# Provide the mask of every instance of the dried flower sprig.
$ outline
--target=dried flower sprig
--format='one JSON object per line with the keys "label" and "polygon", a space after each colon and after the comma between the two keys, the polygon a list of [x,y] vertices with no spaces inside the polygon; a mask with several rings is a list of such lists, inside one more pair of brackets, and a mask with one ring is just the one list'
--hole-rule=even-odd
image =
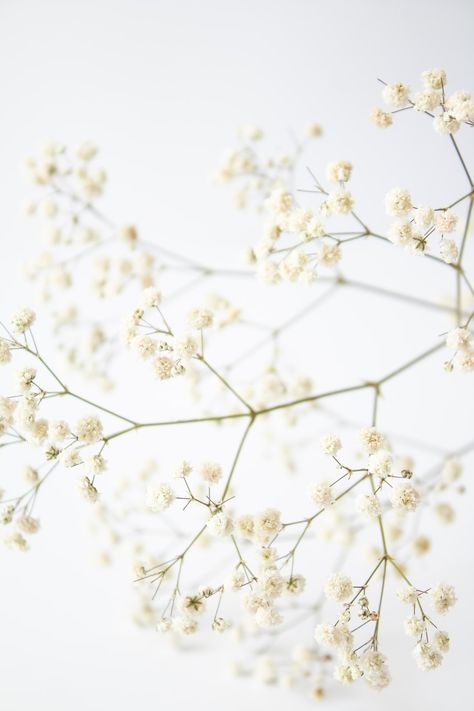
{"label": "dried flower sprig", "polygon": [[[415,206],[408,190],[395,187],[386,193],[386,213],[397,220],[387,231],[373,231],[355,210],[357,200],[348,188],[354,166],[345,159],[327,165],[325,186],[310,170],[311,186],[295,191],[295,168],[307,141],[322,135],[318,124],[307,125],[306,137],[291,154],[261,160],[256,148],[264,132],[250,125],[240,131],[240,146],[227,155],[217,177],[240,184],[233,200],[238,207],[254,202],[258,212],[267,214],[263,237],[245,256],[265,283],[296,282],[328,284],[328,289],[281,323],[254,323],[235,303],[220,295],[193,301],[178,318],[170,305],[215,276],[250,279],[251,270],[212,268],[143,239],[134,224],[119,226],[96,206],[106,184],[106,172],[92,167],[98,150],[91,142],[80,145],[72,155],[62,144],[46,144],[40,157],[26,164],[33,182],[46,192],[42,200],[24,206],[29,216],[37,212],[48,222],[44,234],[50,250],[27,264],[27,272],[58,311],[54,312],[53,331],[61,336],[69,328],[68,363],[109,388],[111,362],[130,352],[146,365],[159,387],[176,387],[184,380],[198,399],[198,410],[152,420],[126,415],[99,397],[91,399],[66,385],[66,378],[38,346],[35,311],[25,307],[14,312],[0,339],[0,362],[8,367],[20,359],[12,392],[0,398],[0,447],[7,452],[31,447],[39,463],[24,465],[25,492],[4,498],[0,517],[7,546],[23,551],[40,524],[34,513],[40,490],[61,469],[78,471],[78,494],[94,505],[97,529],[107,536],[110,547],[134,544],[134,580],[150,594],[141,598],[134,618],[139,624],[155,625],[161,633],[183,637],[195,634],[206,619],[210,630],[257,642],[256,675],[265,682],[308,683],[313,697],[322,698],[333,652],[339,658],[333,675],[344,684],[363,677],[371,687],[383,688],[391,681],[387,659],[380,651],[388,576],[392,574],[407,583],[399,595],[413,613],[404,622],[405,632],[416,640],[413,656],[422,671],[436,668],[449,648],[449,635],[438,628],[426,606],[442,616],[457,600],[450,583],[416,589],[406,570],[411,554],[425,555],[431,540],[419,530],[422,512],[430,506],[442,523],[450,524],[456,516],[450,502],[437,499],[448,490],[461,492],[462,460],[474,447],[469,441],[457,453],[443,449],[438,463],[423,475],[414,462],[398,455],[401,437],[379,430],[378,406],[390,383],[446,347],[454,352],[444,369],[474,370],[472,282],[464,263],[474,195],[469,169],[452,134],[462,125],[473,125],[473,104],[466,91],[445,96],[446,76],[440,69],[423,73],[424,90],[413,97],[404,84],[385,85],[382,96],[394,111],[373,110],[373,123],[387,128],[397,112],[413,109],[431,117],[436,130],[450,139],[470,189],[439,207]],[[314,387],[312,378],[302,372],[290,383],[281,356],[288,331],[338,291],[352,288],[396,299],[452,318],[443,340],[431,333],[431,345],[380,376],[328,389]],[[326,419],[319,443],[325,476],[314,477],[308,493],[294,492],[302,514],[294,518],[265,499],[249,507],[239,495],[238,478],[246,445],[269,425],[281,444],[277,415],[284,416],[285,431],[294,432],[316,412]],[[110,480],[114,445],[130,434],[200,424],[237,434],[228,465],[215,460],[210,446],[207,460],[183,459],[157,480],[153,462],[140,470],[138,480],[147,483],[146,491],[130,483],[116,493],[120,515],[108,495],[102,495],[102,481]],[[359,281],[341,271],[341,257],[363,240],[398,244],[415,254],[423,254],[456,278],[452,303],[444,304]],[[79,263],[91,280],[95,298],[115,305],[120,295],[128,301],[119,329],[115,311],[109,326],[93,320],[74,305],[63,307],[61,294],[71,289]],[[221,364],[210,354],[218,332],[250,327],[264,334],[240,354],[231,349]],[[312,563],[308,545],[325,539],[338,540],[346,552],[327,579]],[[359,423],[345,421],[325,404],[356,392],[368,398]],[[374,539],[368,573],[346,575],[353,562],[347,553],[368,531]],[[272,650],[306,620],[311,632],[281,664],[272,657]],[[251,372],[239,380],[236,367],[267,346],[271,348],[271,362],[264,374]],[[314,433],[287,445],[286,462],[291,469],[307,467],[295,462],[303,451],[311,451],[318,438]],[[335,622],[328,624],[325,600],[341,605]],[[343,431],[353,432],[358,431],[358,448],[344,445]],[[194,563],[203,545],[214,569]],[[469,204],[460,239],[456,240],[461,208]],[[217,398],[209,397],[208,382],[217,387]],[[69,414],[73,404],[81,408],[77,416]],[[112,558],[108,550],[101,554],[102,563]],[[162,522],[159,537],[154,521]],[[311,206],[299,204],[305,195]],[[187,281],[176,286],[183,272]],[[169,277],[172,289],[162,288]]]}

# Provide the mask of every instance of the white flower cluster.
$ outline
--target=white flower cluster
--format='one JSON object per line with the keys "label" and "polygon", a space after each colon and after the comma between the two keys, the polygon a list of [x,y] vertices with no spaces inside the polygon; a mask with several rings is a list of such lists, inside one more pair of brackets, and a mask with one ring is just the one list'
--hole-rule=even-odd
{"label": "white flower cluster", "polygon": [[[413,656],[419,668],[423,671],[429,671],[439,666],[443,660],[443,655],[450,650],[450,639],[448,633],[439,629],[425,612],[421,602],[426,596],[435,614],[445,615],[456,602],[456,596],[453,586],[445,583],[440,583],[427,591],[419,591],[412,587],[401,588],[398,592],[398,597],[402,602],[412,605],[415,613],[405,620],[404,625],[406,634],[411,637],[419,638],[413,650]],[[433,633],[430,642],[430,629]]]}
{"label": "white flower cluster", "polygon": [[[448,95],[446,93],[447,79],[445,71],[441,69],[432,69],[423,72],[421,76],[423,87],[418,93],[412,94],[408,86],[399,82],[385,85],[382,92],[382,98],[389,108],[396,111],[411,108],[418,112],[427,114],[431,117],[435,131],[443,135],[448,135],[456,133],[462,124],[473,125],[474,121],[474,103],[469,92],[460,90]],[[390,126],[393,122],[393,113],[376,107],[371,114],[371,119],[376,126],[383,128]]]}
{"label": "white flower cluster", "polygon": [[454,232],[458,222],[458,216],[450,209],[434,209],[428,206],[421,206],[414,208],[410,194],[406,189],[394,188],[387,193],[385,199],[386,212],[390,216],[399,218],[399,220],[391,225],[388,232],[390,240],[394,243],[403,247],[413,254],[423,254],[428,252],[428,238],[435,233],[440,235],[439,252],[441,259],[448,264],[456,264],[459,256],[459,251],[455,240],[446,236]]}
{"label": "white flower cluster", "polygon": [[454,328],[446,335],[446,345],[450,350],[454,351],[452,358],[445,362],[444,366],[446,371],[451,372],[455,367],[464,372],[470,372],[474,371],[474,339],[472,331],[464,326]]}

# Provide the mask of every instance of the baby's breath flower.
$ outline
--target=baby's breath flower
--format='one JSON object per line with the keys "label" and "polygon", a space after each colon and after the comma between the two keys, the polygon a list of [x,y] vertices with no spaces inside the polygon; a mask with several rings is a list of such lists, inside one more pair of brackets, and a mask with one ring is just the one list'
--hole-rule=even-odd
{"label": "baby's breath flower", "polygon": [[313,138],[322,136],[322,126],[318,123],[312,122],[308,122],[304,128],[305,135]]}
{"label": "baby's breath flower", "polygon": [[99,493],[96,487],[92,483],[90,479],[86,476],[78,478],[77,484],[77,488],[80,495],[84,500],[90,503],[95,503],[99,497]]}
{"label": "baby's breath flower", "polygon": [[397,591],[397,596],[401,602],[408,604],[415,604],[418,598],[418,594],[415,588],[410,586],[402,588]]}
{"label": "baby's breath flower", "polygon": [[330,600],[341,602],[349,598],[352,594],[353,588],[351,579],[345,575],[340,573],[336,573],[331,575],[326,582],[324,589],[326,597]]}
{"label": "baby's breath flower", "polygon": [[122,241],[130,247],[134,247],[138,239],[138,233],[137,228],[133,225],[122,225],[119,230],[119,235]]}
{"label": "baby's breath flower", "polygon": [[201,308],[195,308],[188,314],[187,321],[188,325],[193,328],[199,329],[203,329],[208,328],[212,326],[213,320],[213,313],[209,309]]}
{"label": "baby's breath flower", "polygon": [[371,110],[370,115],[370,120],[376,127],[381,128],[386,128],[392,125],[393,119],[391,113],[385,111],[377,107],[376,107]]}
{"label": "baby's breath flower", "polygon": [[151,336],[147,335],[141,335],[134,337],[131,343],[133,350],[137,353],[139,357],[145,360],[151,357],[156,354],[157,348],[157,343]]}
{"label": "baby's breath flower", "polygon": [[440,101],[440,96],[437,91],[431,89],[427,89],[416,94],[413,99],[414,109],[421,112],[431,112],[439,105]]}
{"label": "baby's breath flower", "polygon": [[433,223],[434,217],[434,211],[432,207],[426,206],[420,206],[414,210],[414,221],[418,227],[429,227]]}
{"label": "baby's breath flower", "polygon": [[357,508],[358,512],[362,514],[366,519],[371,520],[381,515],[381,508],[380,503],[376,495],[372,494],[367,494],[365,495],[360,495],[357,500]]}
{"label": "baby's breath flower", "polygon": [[48,434],[50,439],[55,443],[59,442],[63,442],[66,438],[70,436],[70,429],[68,424],[63,420],[59,420],[55,421],[52,421],[49,426],[49,430]]}
{"label": "baby's breath flower", "polygon": [[409,222],[397,222],[390,225],[388,232],[389,239],[395,244],[405,247],[411,246],[413,242],[413,236],[414,234],[412,224]]}
{"label": "baby's breath flower", "polygon": [[164,634],[170,631],[172,627],[172,623],[171,619],[166,617],[162,617],[158,622],[156,627],[157,631],[163,634]]}
{"label": "baby's breath flower", "polygon": [[345,190],[338,190],[330,193],[327,199],[327,203],[330,211],[335,214],[346,214],[350,213],[354,205],[354,201],[351,194]]}
{"label": "baby's breath flower", "polygon": [[299,574],[293,574],[288,577],[285,582],[286,591],[292,595],[298,595],[304,592],[306,584],[306,578]]}
{"label": "baby's breath flower", "polygon": [[151,308],[158,307],[161,303],[162,297],[161,293],[159,289],[153,286],[143,289],[141,300],[141,302],[144,308]]}
{"label": "baby's breath flower", "polygon": [[442,234],[451,232],[455,230],[458,220],[457,215],[450,210],[443,210],[435,213],[434,220],[434,224],[435,230]]}
{"label": "baby's breath flower", "polygon": [[431,69],[422,72],[421,76],[424,86],[429,89],[441,89],[446,86],[447,82],[446,72],[442,69]]}
{"label": "baby's breath flower", "polygon": [[80,160],[85,161],[89,161],[93,159],[96,155],[98,151],[97,146],[93,142],[89,141],[85,141],[78,145],[75,150],[75,156]]}
{"label": "baby's breath flower", "polygon": [[433,126],[436,131],[442,135],[449,135],[455,133],[459,129],[460,125],[459,121],[453,116],[447,112],[437,113],[433,120]]}
{"label": "baby's breath flower", "polygon": [[452,523],[455,519],[455,511],[451,505],[447,502],[441,502],[436,504],[434,508],[434,512],[439,520],[443,523],[446,524]]}
{"label": "baby's breath flower", "polygon": [[312,500],[315,505],[319,509],[325,508],[332,504],[334,500],[333,492],[328,482],[321,482],[313,485],[310,490],[310,495]]}
{"label": "baby's breath flower", "polygon": [[415,616],[411,616],[404,620],[404,628],[405,632],[408,636],[417,637],[422,635],[425,629],[425,624],[423,620]]}
{"label": "baby's breath flower", "polygon": [[463,350],[458,353],[455,360],[456,364],[462,371],[467,372],[472,372],[474,369],[474,350]]}
{"label": "baby's breath flower", "polygon": [[232,626],[230,622],[221,617],[216,617],[213,621],[211,626],[213,631],[218,633],[222,633],[228,630]]}
{"label": "baby's breath flower", "polygon": [[245,577],[243,573],[239,570],[235,570],[227,577],[224,586],[226,590],[228,589],[234,591],[239,590],[245,582]]}
{"label": "baby's breath flower", "polygon": [[391,500],[392,506],[396,509],[410,512],[414,511],[420,502],[420,494],[416,488],[409,483],[406,483],[395,486],[392,490],[391,495]]}
{"label": "baby's breath flower", "polygon": [[336,626],[329,624],[320,624],[316,627],[314,635],[317,642],[324,646],[344,650],[352,649],[353,638],[351,633],[346,624],[339,624]]}
{"label": "baby's breath flower", "polygon": [[282,530],[281,517],[280,511],[269,508],[264,511],[256,515],[254,519],[254,530],[255,536],[260,543],[265,544],[267,543]]}
{"label": "baby's breath flower", "polygon": [[107,462],[101,454],[95,454],[87,457],[84,461],[85,471],[89,474],[94,476],[103,473],[107,468]]}
{"label": "baby's breath flower", "polygon": [[200,475],[203,480],[209,483],[217,483],[221,479],[222,475],[222,468],[219,463],[211,462],[205,462],[200,465],[199,470]]}
{"label": "baby's breath flower", "polygon": [[26,514],[23,514],[16,519],[16,525],[19,530],[23,533],[29,535],[37,533],[40,527],[40,523],[39,520],[33,517]]}
{"label": "baby's breath flower", "polygon": [[29,484],[35,484],[39,478],[38,471],[30,465],[24,465],[22,469],[22,479]]}
{"label": "baby's breath flower", "polygon": [[326,172],[327,179],[333,182],[348,182],[351,176],[352,171],[353,167],[349,161],[343,160],[340,160],[329,163],[327,167]]}
{"label": "baby's breath flower", "polygon": [[155,376],[160,380],[164,380],[169,379],[173,376],[174,372],[174,361],[170,357],[166,356],[159,356],[153,361],[152,365]]}
{"label": "baby's breath flower", "polygon": [[391,679],[390,673],[384,655],[377,651],[369,648],[362,653],[358,659],[358,664],[364,675],[364,678],[370,686],[379,689],[385,688],[390,683]]}
{"label": "baby's breath flower", "polygon": [[177,356],[183,358],[191,358],[199,352],[200,346],[199,340],[195,334],[191,333],[184,333],[176,338],[174,349]]}
{"label": "baby's breath flower", "polygon": [[335,455],[341,449],[342,445],[340,440],[338,436],[334,434],[327,434],[320,439],[319,445],[321,450],[324,454],[331,455]]}
{"label": "baby's breath flower", "polygon": [[180,600],[179,607],[184,614],[193,616],[202,614],[205,610],[205,603],[202,595],[189,595],[183,596]]}
{"label": "baby's breath flower", "polygon": [[444,614],[456,603],[456,597],[454,587],[445,583],[440,583],[430,589],[429,594],[430,603],[434,611],[439,614]]}
{"label": "baby's breath flower", "polygon": [[27,367],[21,367],[17,372],[16,376],[18,387],[21,392],[27,392],[31,387],[36,376],[37,372],[35,368]]}
{"label": "baby's breath flower", "polygon": [[440,652],[444,654],[448,652],[450,647],[450,639],[448,633],[444,631],[439,630],[434,633],[433,639],[433,646]]}
{"label": "baby's breath flower", "polygon": [[268,201],[268,205],[270,210],[275,213],[279,214],[283,213],[287,213],[290,209],[293,202],[293,198],[291,194],[283,189],[279,188],[272,192]]}
{"label": "baby's breath flower", "polygon": [[390,475],[392,468],[393,459],[391,453],[385,450],[379,450],[374,454],[369,456],[368,470],[370,474],[373,474],[383,479]]}
{"label": "baby's breath flower", "polygon": [[463,469],[462,463],[458,459],[454,458],[448,458],[445,462],[442,468],[441,473],[441,477],[444,484],[449,484],[454,482],[458,480],[461,476]]}
{"label": "baby's breath flower", "polygon": [[273,627],[282,623],[283,621],[283,617],[278,610],[273,607],[269,606],[270,607],[262,607],[258,608],[255,614],[255,621],[259,627],[266,629]]}
{"label": "baby's breath flower", "polygon": [[454,240],[449,239],[445,239],[441,241],[440,250],[440,254],[443,261],[449,264],[454,264],[457,262],[459,254],[458,248]]}
{"label": "baby's breath flower", "polygon": [[4,339],[0,337],[0,364],[5,364],[11,361],[11,353],[10,348],[8,342]]}
{"label": "baby's breath flower", "polygon": [[463,327],[459,327],[450,331],[447,335],[446,340],[446,344],[448,348],[455,350],[468,350],[471,346],[472,334],[467,328]]}
{"label": "baby's breath flower", "polygon": [[285,580],[278,571],[273,568],[264,569],[258,578],[258,588],[267,598],[271,599],[276,598],[281,596],[285,587]]}
{"label": "baby's breath flower", "polygon": [[36,318],[36,314],[32,309],[28,308],[22,308],[14,313],[11,318],[11,322],[12,330],[17,333],[23,333],[32,326]]}
{"label": "baby's breath flower", "polygon": [[103,434],[103,426],[99,418],[93,415],[81,417],[77,423],[75,429],[75,433],[77,437],[78,441],[85,443],[94,443],[100,440]]}
{"label": "baby's breath flower", "polygon": [[165,510],[173,503],[175,496],[173,489],[168,484],[161,482],[157,482],[150,485],[147,489],[145,499],[145,504],[148,509],[153,512],[159,512]]}
{"label": "baby's breath flower", "polygon": [[236,532],[239,536],[248,540],[252,540],[254,538],[255,530],[255,526],[254,517],[250,515],[242,515],[237,518],[235,525]]}
{"label": "baby's breath flower", "polygon": [[429,551],[431,547],[431,542],[429,538],[423,535],[420,535],[415,537],[412,541],[411,546],[414,553],[419,556],[423,555]]}
{"label": "baby's breath flower", "polygon": [[188,616],[180,616],[173,619],[173,629],[180,634],[184,636],[194,635],[198,630],[198,623],[196,619],[192,617]]}
{"label": "baby's breath flower", "polygon": [[211,516],[207,524],[207,529],[210,534],[219,537],[225,537],[230,536],[233,531],[234,526],[232,518],[222,511]]}
{"label": "baby's breath flower", "polygon": [[359,435],[359,440],[362,447],[368,454],[374,454],[382,447],[384,442],[384,438],[382,434],[374,427],[365,427],[360,430]]}
{"label": "baby's breath flower", "polygon": [[71,468],[78,465],[82,463],[81,455],[79,450],[69,448],[71,449],[66,449],[61,453],[60,458],[63,465],[68,468]]}
{"label": "baby's breath flower", "polygon": [[268,285],[274,285],[280,282],[281,276],[278,265],[270,260],[266,260],[260,262],[258,266],[257,277],[264,283]]}
{"label": "baby's breath flower", "polygon": [[385,207],[386,211],[389,216],[403,216],[409,213],[412,209],[412,205],[410,193],[407,190],[399,188],[394,188],[388,192],[385,197]]}
{"label": "baby's breath flower", "polygon": [[4,542],[7,547],[13,550],[17,550],[23,552],[27,550],[29,546],[27,541],[22,534],[18,531],[13,530],[7,533],[4,538]]}
{"label": "baby's breath flower", "polygon": [[191,473],[193,468],[190,462],[186,460],[183,460],[177,464],[173,472],[173,478],[181,478],[189,476]]}
{"label": "baby's breath flower", "polygon": [[439,666],[442,662],[443,656],[428,642],[419,642],[413,651],[416,662],[419,668],[423,671],[429,671]]}
{"label": "baby's breath flower", "polygon": [[7,525],[11,523],[13,519],[13,516],[15,512],[15,508],[12,504],[8,504],[1,510],[0,515],[0,525]]}
{"label": "baby's breath flower", "polygon": [[407,105],[409,98],[409,87],[401,83],[394,83],[392,84],[387,84],[382,91],[382,97],[386,103],[395,108],[400,108]]}

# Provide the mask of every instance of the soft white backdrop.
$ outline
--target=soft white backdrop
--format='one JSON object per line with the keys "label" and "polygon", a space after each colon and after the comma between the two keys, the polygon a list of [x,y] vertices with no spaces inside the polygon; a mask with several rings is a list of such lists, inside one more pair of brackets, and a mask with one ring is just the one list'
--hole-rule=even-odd
{"label": "soft white backdrop", "polygon": [[[454,88],[469,88],[472,62],[472,4],[467,1],[330,2],[295,0],[171,2],[136,0],[84,0],[80,2],[0,0],[0,84],[2,91],[0,176],[2,187],[0,268],[3,312],[27,301],[29,292],[19,276],[18,264],[29,255],[36,234],[20,214],[18,206],[28,190],[18,166],[47,138],[74,143],[89,137],[98,143],[111,180],[105,205],[118,221],[136,221],[143,236],[217,264],[233,265],[240,250],[255,238],[259,226],[253,218],[232,212],[227,194],[208,180],[224,148],[232,142],[237,126],[250,122],[263,126],[274,145],[283,149],[308,119],[323,123],[326,139],[312,148],[307,161],[314,169],[337,157],[349,158],[356,166],[354,188],[362,214],[384,229],[383,195],[391,186],[408,185],[426,204],[462,195],[465,180],[448,144],[408,114],[389,132],[376,132],[366,119],[371,106],[380,103],[377,77],[415,84],[421,69],[444,66]],[[83,509],[63,480],[43,506],[43,531],[26,559],[0,552],[1,574],[2,705],[7,711],[124,710],[134,706],[207,709],[271,706],[309,708],[312,702],[284,691],[228,679],[218,651],[178,657],[160,645],[156,635],[143,633],[128,624],[128,591],[123,568],[105,572],[94,569]],[[440,534],[436,567],[465,594],[449,620],[456,646],[439,672],[426,677],[413,668],[403,636],[389,632],[388,641],[399,648],[394,664],[395,683],[382,697],[359,685],[351,698],[340,690],[328,702],[330,708],[351,709],[444,708],[455,692],[462,708],[469,705],[470,552],[466,540],[472,533],[472,520]],[[388,356],[388,369],[431,345],[440,331],[440,321],[425,311],[410,326],[401,311],[387,318],[388,301],[380,305],[371,300],[360,306],[372,309],[386,348],[365,325],[361,338],[374,340],[369,364],[354,354],[355,367],[343,357],[346,333],[328,321],[305,333],[318,353],[328,346],[327,332],[330,328],[338,358],[320,356],[326,377],[353,382],[353,372],[366,377]],[[440,398],[450,406],[420,421],[429,392],[429,377],[436,377],[440,364],[427,365],[424,383],[418,372],[410,376],[411,406],[394,393],[395,409],[383,412],[385,426],[454,448],[470,437],[468,423],[452,431],[444,442],[449,409],[459,414],[459,396],[466,381],[440,384]],[[416,271],[395,251],[388,262],[376,250],[369,259],[355,261],[356,274],[396,288],[402,274],[414,293],[438,296],[447,292],[437,270]],[[356,338],[358,324],[346,325]],[[243,304],[251,305],[251,295],[242,295]],[[288,296],[296,308],[300,297]]]}

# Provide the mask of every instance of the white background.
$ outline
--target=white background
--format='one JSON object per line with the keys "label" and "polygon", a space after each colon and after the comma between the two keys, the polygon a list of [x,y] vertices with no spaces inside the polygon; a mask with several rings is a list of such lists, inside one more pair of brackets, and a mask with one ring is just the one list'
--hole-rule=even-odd
{"label": "white background", "polygon": [[[235,265],[238,252],[258,235],[258,220],[232,212],[226,192],[208,180],[224,148],[232,142],[237,126],[249,122],[264,126],[270,145],[284,149],[307,120],[315,119],[325,126],[325,140],[312,149],[306,162],[319,171],[329,159],[348,158],[356,165],[353,188],[362,215],[370,215],[378,229],[384,229],[383,194],[396,184],[409,187],[421,203],[450,201],[463,193],[466,183],[449,145],[416,116],[402,115],[390,132],[374,131],[366,116],[381,99],[376,77],[415,84],[422,69],[444,66],[453,89],[471,87],[473,9],[470,2],[326,2],[314,1],[210,2],[92,1],[72,2],[0,0],[0,85],[2,94],[0,179],[2,184],[1,257],[2,312],[28,300],[28,290],[19,276],[18,264],[31,253],[35,232],[19,213],[18,205],[28,192],[18,166],[48,137],[73,144],[88,137],[99,144],[111,180],[105,207],[119,221],[136,220],[143,236],[215,264]],[[124,710],[136,706],[171,709],[196,708],[311,707],[307,698],[225,677],[222,656],[210,650],[178,657],[160,645],[156,635],[137,630],[128,623],[128,591],[123,568],[104,573],[93,568],[83,511],[63,480],[44,502],[42,534],[25,559],[1,551],[0,616],[2,705],[8,711],[75,711]],[[345,709],[445,708],[455,695],[460,709],[470,705],[469,626],[472,622],[469,536],[472,532],[472,519],[447,530],[433,529],[440,550],[421,566],[421,573],[454,581],[462,597],[449,622],[455,644],[442,669],[427,677],[415,669],[399,627],[387,633],[387,647],[393,648],[394,685],[379,697],[362,685],[347,693],[339,688],[328,701],[329,707]],[[326,319],[301,332],[320,358],[314,378],[324,385],[384,372],[431,345],[447,325],[430,311],[407,315],[389,302],[358,301],[361,323]],[[404,392],[392,389],[393,407],[382,409],[383,426],[451,449],[468,440],[472,413],[460,396],[471,381],[445,380],[438,363],[407,376]],[[394,251],[388,259],[377,249],[354,261],[355,275],[434,298],[446,295],[453,285],[440,280],[444,273]],[[267,295],[258,307],[267,315],[272,300]],[[291,294],[287,298],[295,308],[304,297]],[[249,309],[252,295],[236,294]],[[429,388],[433,378],[441,378],[436,394]],[[467,496],[462,509],[470,511]],[[397,604],[389,612],[401,614]]]}

